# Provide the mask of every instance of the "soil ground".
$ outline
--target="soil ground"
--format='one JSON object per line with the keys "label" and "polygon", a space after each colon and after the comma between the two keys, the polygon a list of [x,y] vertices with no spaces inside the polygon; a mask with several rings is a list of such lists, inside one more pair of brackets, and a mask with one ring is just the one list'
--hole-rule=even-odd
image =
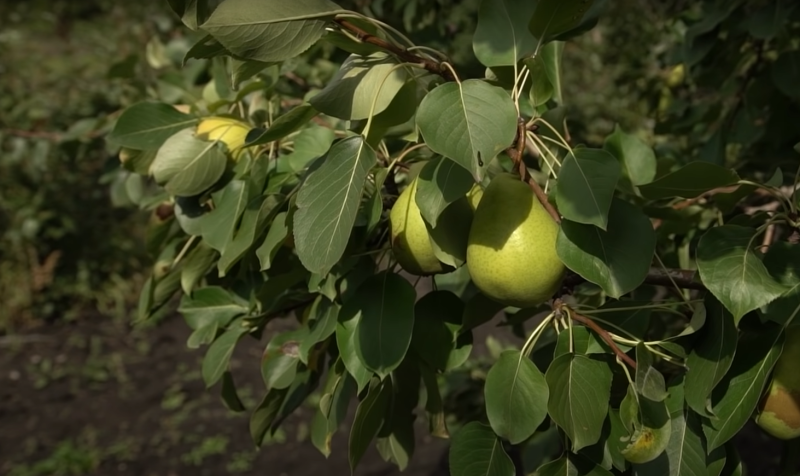
{"label": "soil ground", "polygon": [[[73,323],[60,322],[19,335],[0,338],[0,475],[17,476],[71,475],[180,476],[264,475],[275,476],[349,475],[346,422],[334,440],[331,458],[325,459],[308,441],[306,424],[311,414],[311,407],[304,407],[286,423],[285,430],[257,451],[249,438],[247,413],[235,414],[224,408],[216,388],[206,390],[199,373],[203,350],[190,350],[184,345],[190,331],[180,318],[173,318],[156,327],[132,332],[127,324],[96,315]],[[751,424],[736,441],[750,475],[775,475],[780,447]],[[245,406],[251,409],[261,396],[263,385],[257,366],[251,364],[260,357],[264,344],[249,338],[238,347],[233,360],[236,382]],[[403,476],[446,476],[447,441],[429,438],[421,421],[415,456]],[[358,468],[356,475],[401,475],[394,466],[386,464],[372,447]],[[476,343],[484,341],[489,329],[476,338]]]}

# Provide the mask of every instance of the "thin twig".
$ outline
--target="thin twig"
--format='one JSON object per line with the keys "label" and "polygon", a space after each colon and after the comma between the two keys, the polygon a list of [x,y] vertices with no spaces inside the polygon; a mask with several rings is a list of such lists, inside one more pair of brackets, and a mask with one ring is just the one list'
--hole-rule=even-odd
{"label": "thin twig", "polygon": [[360,40],[366,43],[374,45],[395,55],[403,61],[410,63],[421,64],[424,68],[430,72],[441,76],[448,81],[454,81],[455,77],[450,69],[442,64],[432,60],[415,54],[402,47],[390,43],[383,39],[373,35],[367,32],[350,22],[340,18],[334,19],[338,25],[355,35]]}
{"label": "thin twig", "polygon": [[[675,285],[683,289],[706,290],[705,286],[698,279],[698,274],[695,270],[675,269],[668,269],[664,270],[657,268],[650,268],[643,284],[672,287]],[[586,281],[584,278],[576,274],[570,274],[563,280],[563,287],[571,288]]]}
{"label": "thin twig", "polygon": [[602,338],[609,346],[616,355],[618,357],[634,369],[636,369],[636,362],[632,359],[619,348],[613,340],[610,334],[591,319],[589,317],[570,311],[569,314],[572,319],[583,324],[588,327]]}

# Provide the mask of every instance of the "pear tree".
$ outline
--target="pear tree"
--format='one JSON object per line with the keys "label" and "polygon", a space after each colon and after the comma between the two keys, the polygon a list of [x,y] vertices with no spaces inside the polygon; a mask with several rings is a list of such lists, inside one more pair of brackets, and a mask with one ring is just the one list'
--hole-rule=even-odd
{"label": "pear tree", "polygon": [[[446,52],[412,40],[400,28],[329,0],[169,0],[170,7],[197,39],[183,54],[184,70],[162,81],[150,100],[133,104],[120,113],[107,139],[117,149],[128,181],[147,185],[134,201],[153,213],[146,241],[157,265],[140,293],[137,321],[157,320],[177,308],[192,332],[186,345],[203,351],[202,377],[232,411],[249,413],[251,438],[258,447],[302,405],[311,406],[310,439],[323,455],[346,450],[353,472],[371,445],[402,471],[413,457],[421,420],[432,437],[449,440],[449,466],[453,476],[574,475],[741,475],[742,467],[733,438],[752,420],[780,444],[795,445],[800,434],[797,315],[800,311],[800,227],[798,177],[797,133],[773,123],[775,111],[796,108],[800,96],[796,42],[798,9],[785,2],[706,2],[680,18],[682,40],[669,78],[659,90],[655,133],[648,135],[611,126],[600,140],[576,142],[567,111],[565,47],[593,32],[611,2],[599,0],[482,0],[476,9],[471,48],[484,74],[466,74]],[[265,346],[263,358],[252,363],[266,383],[256,407],[242,404],[229,364],[235,347],[242,339],[259,339]],[[473,350],[478,329],[510,328],[522,339],[480,359]],[[478,409],[460,413],[447,405],[453,388],[446,378],[462,372],[477,389]],[[330,447],[352,401],[358,404],[345,449]],[[273,332],[266,327],[277,318],[290,321],[289,331]],[[701,102],[711,91],[726,99],[713,104]]]}

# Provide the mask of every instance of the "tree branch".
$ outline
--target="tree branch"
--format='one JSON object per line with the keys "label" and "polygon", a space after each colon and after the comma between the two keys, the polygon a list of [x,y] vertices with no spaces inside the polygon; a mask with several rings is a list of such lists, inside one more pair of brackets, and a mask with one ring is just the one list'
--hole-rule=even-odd
{"label": "tree branch", "polygon": [[521,179],[529,185],[539,201],[552,218],[557,224],[561,224],[561,218],[559,214],[549,201],[546,194],[530,174],[523,160],[525,148],[526,127],[523,119],[519,117],[518,122],[517,138],[514,145],[505,150],[513,162],[515,170],[519,174]]}
{"label": "tree branch", "polygon": [[334,21],[341,27],[352,33],[360,40],[366,43],[374,45],[395,55],[402,60],[410,63],[421,64],[424,68],[430,72],[441,76],[448,81],[455,81],[455,78],[450,70],[442,64],[415,54],[402,47],[397,46],[367,32],[357,26],[346,20],[337,18]]}
{"label": "tree branch", "polygon": [[610,334],[591,319],[587,317],[570,310],[569,313],[572,319],[583,324],[588,327],[605,341],[616,355],[617,357],[629,365],[634,369],[637,367],[636,362],[632,359],[619,348],[613,340]]}

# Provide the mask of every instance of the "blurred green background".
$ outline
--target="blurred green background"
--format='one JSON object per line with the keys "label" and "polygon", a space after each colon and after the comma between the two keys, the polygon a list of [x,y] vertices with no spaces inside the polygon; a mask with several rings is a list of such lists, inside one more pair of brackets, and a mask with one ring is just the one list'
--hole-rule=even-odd
{"label": "blurred green background", "polygon": [[[308,411],[301,410],[261,452],[251,448],[246,415],[227,412],[216,393],[205,389],[199,376],[201,353],[186,349],[187,327],[173,316],[145,327],[131,325],[140,288],[153,265],[144,245],[149,214],[128,201],[137,186],[119,166],[118,153],[103,140],[120,109],[140,100],[157,97],[177,104],[189,93],[183,86],[187,80],[202,85],[206,63],[196,61],[181,69],[182,56],[198,37],[179,22],[164,0],[121,2],[112,0],[0,2],[0,474],[14,476],[114,474],[148,475],[199,474],[288,474],[347,474],[346,441],[334,442],[334,453],[328,462],[306,442]],[[617,125],[655,143],[660,158],[684,158],[717,152],[703,146],[713,134],[714,105],[735,96],[747,63],[713,54],[700,62],[699,83],[687,86],[674,69],[687,25],[702,19],[702,2],[617,0],[597,28],[567,44],[564,52],[563,87],[573,142],[598,146]],[[339,5],[373,14],[409,32],[414,40],[449,53],[462,76],[484,76],[470,46],[479,0],[347,0]],[[786,145],[798,140],[796,132],[782,130],[764,138],[760,128],[740,128],[751,136],[747,148],[726,151],[750,174],[765,176],[785,160]],[[239,347],[233,361],[241,398],[249,409],[263,384],[256,364],[262,350],[257,341]],[[321,86],[345,56],[319,47],[295,66],[295,72],[312,86]],[[406,474],[442,475],[446,443],[426,440]],[[757,431],[739,438],[744,447],[759,448],[749,470],[755,475],[774,464],[777,456]],[[376,454],[369,453],[361,474],[395,474]],[[511,340],[510,333],[486,328],[477,339]],[[788,103],[781,117],[796,116],[797,104]],[[671,113],[679,124],[667,127],[660,117]]]}

